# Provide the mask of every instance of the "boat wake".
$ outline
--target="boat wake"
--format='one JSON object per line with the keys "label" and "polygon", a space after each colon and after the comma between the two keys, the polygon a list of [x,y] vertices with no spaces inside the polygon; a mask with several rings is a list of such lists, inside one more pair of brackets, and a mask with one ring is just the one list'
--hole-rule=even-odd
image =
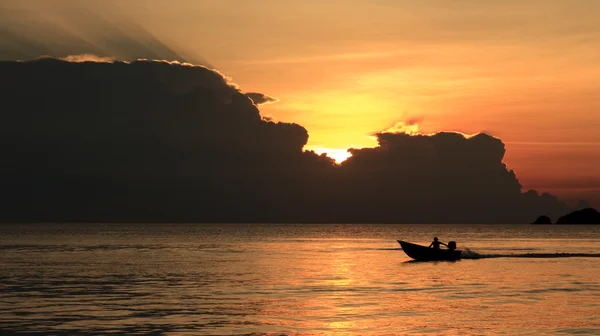
{"label": "boat wake", "polygon": [[461,257],[463,259],[477,259],[500,258],[570,258],[574,257],[593,258],[600,258],[600,253],[530,253],[498,254],[481,254],[476,252],[469,249],[462,250]]}

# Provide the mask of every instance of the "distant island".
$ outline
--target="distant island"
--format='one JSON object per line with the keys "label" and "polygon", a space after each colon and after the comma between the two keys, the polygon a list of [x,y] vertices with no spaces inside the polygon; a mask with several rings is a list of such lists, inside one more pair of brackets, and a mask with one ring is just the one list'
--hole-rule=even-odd
{"label": "distant island", "polygon": [[545,215],[543,215],[539,217],[533,222],[530,224],[541,224],[539,225],[548,224],[552,224],[551,218]]}
{"label": "distant island", "polygon": [[[556,224],[566,224],[585,225],[600,224],[600,212],[592,208],[586,208],[580,210],[574,211],[566,215],[562,216],[557,220]],[[535,220],[532,224],[552,224],[551,220],[548,216],[542,215]]]}

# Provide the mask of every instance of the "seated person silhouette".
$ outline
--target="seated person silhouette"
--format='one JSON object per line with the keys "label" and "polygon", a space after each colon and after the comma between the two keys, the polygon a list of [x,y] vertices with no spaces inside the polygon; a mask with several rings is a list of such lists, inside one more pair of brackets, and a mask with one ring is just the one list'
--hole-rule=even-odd
{"label": "seated person silhouette", "polygon": [[430,249],[432,247],[435,249],[440,249],[440,245],[444,245],[444,246],[448,247],[448,245],[442,242],[438,241],[438,238],[436,237],[435,236],[433,242],[429,245]]}

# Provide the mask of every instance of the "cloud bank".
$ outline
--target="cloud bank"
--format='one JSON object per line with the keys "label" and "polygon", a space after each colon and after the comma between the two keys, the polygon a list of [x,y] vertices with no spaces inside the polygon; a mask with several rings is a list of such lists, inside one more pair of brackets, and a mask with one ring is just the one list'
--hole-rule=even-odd
{"label": "cloud bank", "polygon": [[3,103],[0,126],[0,150],[4,158],[0,170],[0,221],[9,222],[67,221],[72,222],[270,222],[451,223],[527,223],[543,213],[555,218],[570,210],[566,204],[547,194],[523,193],[515,174],[502,163],[505,152],[504,143],[484,133],[467,138],[459,133],[440,133],[432,135],[414,135],[384,132],[377,134],[379,147],[351,150],[353,156],[339,166],[326,156],[303,150],[308,138],[308,131],[298,124],[271,121],[261,117],[256,100],[264,94],[245,94],[219,72],[200,66],[155,61],[115,62],[73,62],[47,58],[28,62],[0,62],[0,98]]}

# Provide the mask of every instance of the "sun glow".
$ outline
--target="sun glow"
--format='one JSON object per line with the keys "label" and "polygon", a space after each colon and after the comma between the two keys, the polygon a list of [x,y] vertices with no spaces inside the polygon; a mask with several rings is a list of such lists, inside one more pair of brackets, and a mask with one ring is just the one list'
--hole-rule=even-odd
{"label": "sun glow", "polygon": [[347,150],[349,149],[339,148],[330,148],[318,147],[316,148],[308,148],[308,150],[311,150],[315,152],[320,155],[325,154],[329,157],[335,160],[335,162],[339,164],[351,157],[353,155]]}

